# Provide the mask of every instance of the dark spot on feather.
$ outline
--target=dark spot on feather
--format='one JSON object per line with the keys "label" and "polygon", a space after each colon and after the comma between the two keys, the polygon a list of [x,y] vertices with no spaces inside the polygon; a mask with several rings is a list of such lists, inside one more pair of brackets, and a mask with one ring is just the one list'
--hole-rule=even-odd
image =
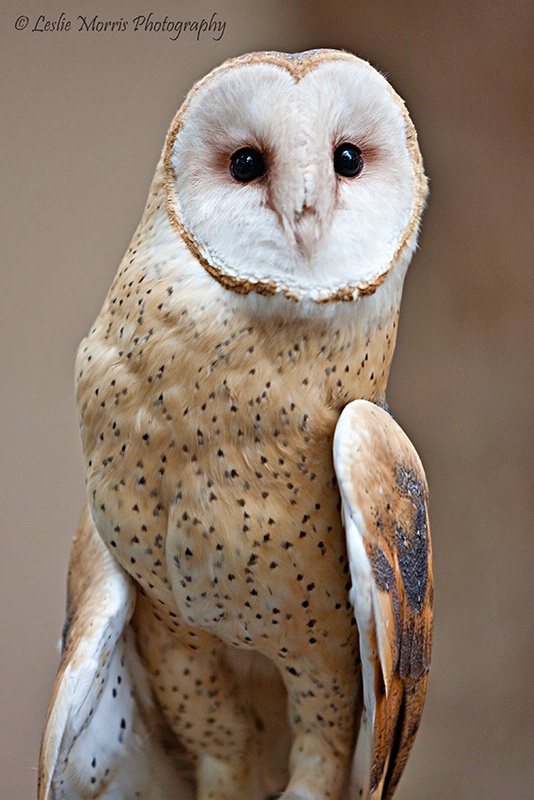
{"label": "dark spot on feather", "polygon": [[413,469],[407,469],[399,464],[396,474],[397,483],[401,492],[411,503],[414,509],[414,514],[409,528],[398,523],[396,530],[396,536],[398,551],[399,567],[405,587],[408,603],[412,609],[420,613],[423,607],[426,593],[428,578],[428,533],[426,517],[425,492],[422,482]]}
{"label": "dark spot on feather", "polygon": [[[384,552],[379,547],[373,547],[368,553],[374,578],[378,589],[391,595],[393,610],[395,630],[396,656],[395,662],[393,665],[393,672],[397,669],[401,652],[401,620],[399,599],[397,586],[395,578],[395,572]],[[405,642],[404,635],[402,640]]]}

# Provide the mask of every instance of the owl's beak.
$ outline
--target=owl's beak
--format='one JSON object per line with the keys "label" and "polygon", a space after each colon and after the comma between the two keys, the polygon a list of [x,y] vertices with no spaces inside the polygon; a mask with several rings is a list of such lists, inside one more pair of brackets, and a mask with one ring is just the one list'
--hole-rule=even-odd
{"label": "owl's beak", "polygon": [[330,164],[323,164],[320,159],[308,156],[306,161],[282,165],[284,169],[283,174],[289,181],[274,181],[273,203],[279,215],[289,245],[304,261],[311,263],[315,258],[330,224],[332,217],[334,190],[327,190],[333,177],[330,173]]}
{"label": "owl's beak", "polygon": [[295,213],[294,219],[291,227],[295,242],[299,252],[304,258],[309,259],[314,255],[322,235],[322,226],[321,221],[317,212],[313,207],[304,206],[300,212]]}

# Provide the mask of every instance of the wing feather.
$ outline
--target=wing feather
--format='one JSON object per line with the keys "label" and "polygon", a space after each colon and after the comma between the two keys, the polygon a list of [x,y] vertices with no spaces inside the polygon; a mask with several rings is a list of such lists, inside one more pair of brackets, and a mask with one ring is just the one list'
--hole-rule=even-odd
{"label": "wing feather", "polygon": [[39,800],[102,798],[139,798],[157,800],[193,798],[186,781],[178,774],[174,763],[149,723],[151,718],[157,718],[145,673],[137,652],[134,633],[129,624],[135,604],[136,591],[132,582],[105,547],[86,508],[83,514],[71,554],[69,573],[67,620],[64,632],[62,657],[44,731],[39,764]]}
{"label": "wing feather", "polygon": [[427,509],[427,488],[425,474],[417,453],[403,431],[385,410],[365,400],[358,400],[348,405],[340,417],[334,437],[334,463],[341,495],[352,581],[351,598],[359,631],[364,705],[353,765],[351,797],[385,800],[391,797],[400,777],[412,746],[422,712],[430,660],[433,591],[430,538]]}

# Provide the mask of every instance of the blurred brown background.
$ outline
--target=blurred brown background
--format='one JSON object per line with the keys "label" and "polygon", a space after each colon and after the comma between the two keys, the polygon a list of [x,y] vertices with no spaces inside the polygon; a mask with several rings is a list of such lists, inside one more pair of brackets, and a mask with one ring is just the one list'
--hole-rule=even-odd
{"label": "blurred brown background", "polygon": [[[82,501],[83,477],[72,386],[74,350],[95,317],[140,215],[168,124],[192,83],[227,57],[255,49],[299,50],[319,46],[343,47],[361,55],[386,72],[408,104],[417,127],[432,187],[419,251],[409,272],[389,401],[421,453],[430,481],[436,580],[435,650],[428,700],[418,741],[397,795],[398,799],[529,800],[534,796],[534,587],[532,402],[534,318],[532,185],[534,156],[532,136],[533,8],[529,0],[494,0],[318,2],[246,1],[184,2],[77,0],[9,0],[0,5],[2,106],[1,321],[2,457],[0,795],[7,800],[34,797],[40,734],[58,660],[56,645],[62,628],[68,551]],[[213,13],[227,25],[221,40],[184,34],[174,43],[164,33],[136,32],[77,32],[77,14],[107,20],[130,19],[152,11],[155,19],[209,19]],[[62,10],[74,22],[71,32],[31,32],[40,13],[55,20]],[[17,31],[14,22],[24,13],[31,20],[27,30]]]}

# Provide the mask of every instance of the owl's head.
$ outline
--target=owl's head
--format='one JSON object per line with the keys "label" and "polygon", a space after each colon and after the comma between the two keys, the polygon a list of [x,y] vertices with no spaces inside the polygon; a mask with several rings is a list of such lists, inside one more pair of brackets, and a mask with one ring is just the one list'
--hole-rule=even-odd
{"label": "owl's head", "polygon": [[348,300],[374,292],[394,266],[403,276],[416,244],[419,222],[426,194],[426,183],[415,130],[403,102],[382,75],[363,60],[342,51],[321,50],[300,54],[258,53],[230,60],[204,78],[191,91],[171,126],[163,153],[168,211],[172,224],[204,268],[226,288],[240,293],[281,294],[296,300]]}

